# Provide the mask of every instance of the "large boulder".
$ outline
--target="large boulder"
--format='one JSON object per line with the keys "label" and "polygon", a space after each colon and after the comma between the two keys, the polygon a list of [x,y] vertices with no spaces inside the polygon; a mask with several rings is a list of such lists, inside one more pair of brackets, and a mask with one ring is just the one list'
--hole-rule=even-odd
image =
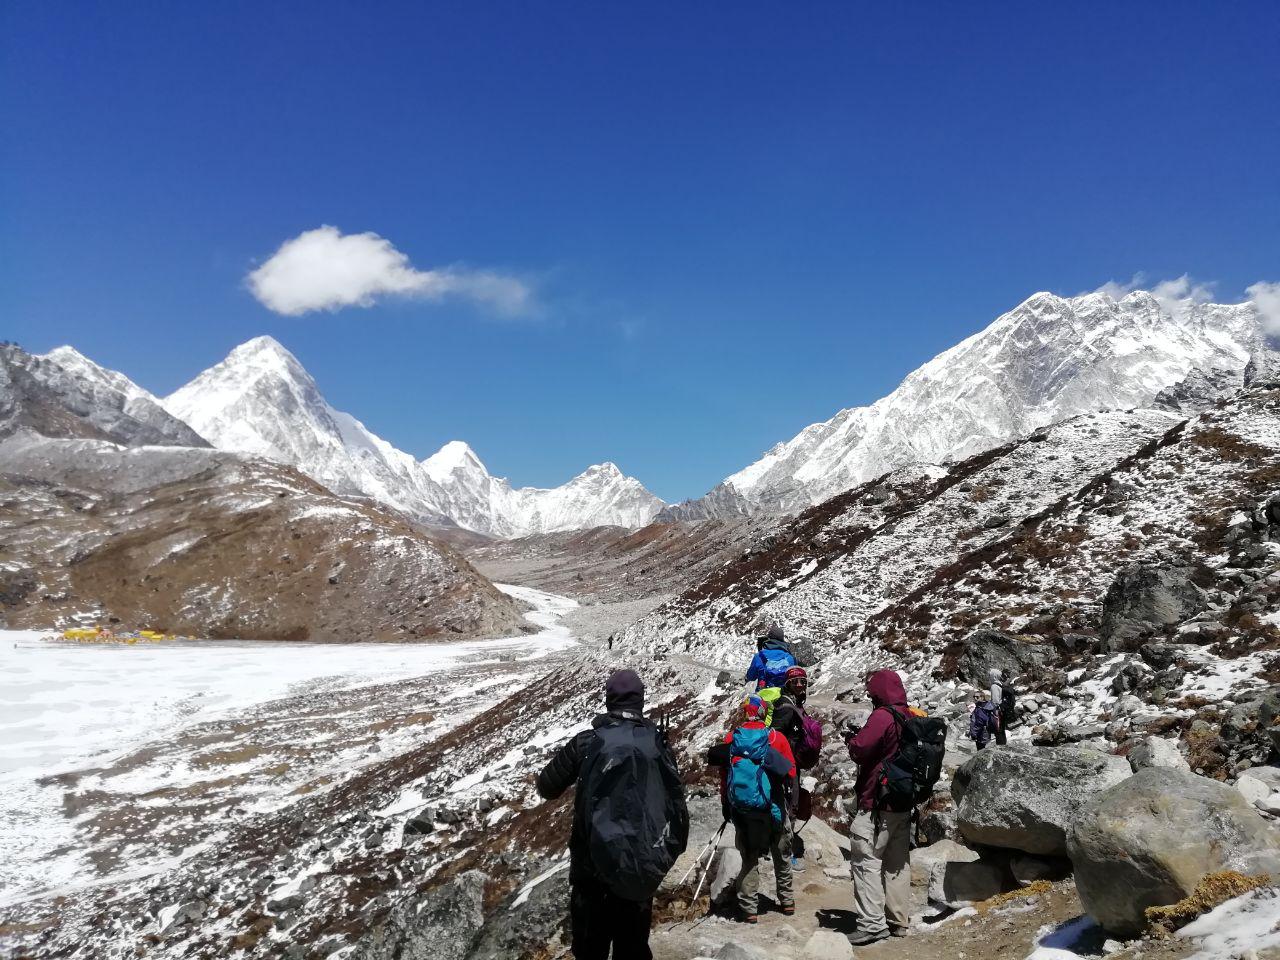
{"label": "large boulder", "polygon": [[1140,641],[1158,629],[1182,623],[1206,608],[1207,595],[1192,579],[1194,572],[1191,567],[1135,563],[1122,569],[1110,586],[1104,598],[1100,631],[1104,649],[1111,652],[1133,649],[1140,645]]}
{"label": "large boulder", "polygon": [[1154,736],[1148,736],[1137,743],[1130,751],[1128,755],[1129,762],[1134,772],[1151,767],[1180,769],[1186,771],[1190,770],[1189,763],[1180,751],[1176,741]]}
{"label": "large boulder", "polygon": [[1211,872],[1234,870],[1247,875],[1271,874],[1280,878],[1280,835],[1234,788],[1185,771],[1155,767],[1144,769],[1086,803],[1071,827],[1066,844],[1081,899],[1088,913],[1107,930],[1124,936],[1139,933],[1144,926],[1147,907],[1172,904],[1191,894],[1198,881]]}
{"label": "large boulder", "polygon": [[952,784],[952,794],[959,801],[958,823],[961,836],[970,843],[1007,848],[1038,855],[1059,856],[1066,854],[1066,832],[1083,803],[1132,775],[1128,760],[1085,747],[1069,746],[1038,748],[1017,744],[984,750],[958,770]]}
{"label": "large boulder", "polygon": [[349,954],[350,960],[465,960],[483,924],[483,898],[486,876],[472,870],[433,890],[423,897],[411,896],[397,904],[384,919],[371,925]]}
{"label": "large boulder", "polygon": [[468,960],[507,960],[512,957],[529,956],[545,946],[566,927],[566,905],[569,899],[568,861],[546,864],[523,886],[510,896],[496,909],[490,912],[471,950],[466,956]]}
{"label": "large boulder", "polygon": [[962,679],[983,687],[989,682],[990,669],[1001,669],[1009,678],[1040,670],[1055,658],[1053,647],[1024,636],[992,629],[978,629],[961,642],[964,648],[957,661],[957,672]]}

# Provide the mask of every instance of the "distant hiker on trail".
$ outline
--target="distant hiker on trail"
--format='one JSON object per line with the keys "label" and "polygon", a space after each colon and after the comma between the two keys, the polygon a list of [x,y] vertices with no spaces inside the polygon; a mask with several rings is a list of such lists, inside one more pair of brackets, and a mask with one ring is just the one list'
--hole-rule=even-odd
{"label": "distant hiker on trail", "polygon": [[663,733],[643,716],[644,684],[634,670],[616,670],[608,679],[605,694],[606,713],[594,718],[592,729],[580,732],[560,748],[537,777],[537,790],[544,799],[555,799],[575,785],[574,817],[570,841],[570,918],[572,955],[579,960],[606,960],[612,946],[614,960],[650,960],[649,937],[652,915],[652,898],[664,876],[687,845],[689,822],[683,786],[676,761]]}
{"label": "distant hiker on trail", "polygon": [[766,707],[760,697],[752,695],[745,700],[733,726],[722,743],[710,748],[707,757],[709,763],[722,768],[721,788],[725,819],[734,823],[735,844],[742,861],[741,871],[737,879],[738,919],[748,924],[758,921],[759,860],[771,853],[775,873],[777,905],[784,914],[791,915],[796,911],[792,883],[790,832],[791,805],[796,794],[796,768],[787,739],[780,732],[768,728],[764,722]]}
{"label": "distant hiker on trail", "polygon": [[778,624],[770,626],[765,636],[757,638],[757,651],[748,668],[745,679],[756,682],[757,689],[781,687],[785,681],[786,670],[798,665],[790,644],[785,640],[783,628]]}
{"label": "distant hiker on trail", "polygon": [[970,719],[968,735],[975,743],[979,751],[985,749],[989,742],[992,734],[996,734],[997,744],[1004,744],[1005,738],[1000,720],[997,704],[990,699],[986,691],[979,691],[975,696]]}
{"label": "distant hiker on trail", "polygon": [[854,908],[859,929],[849,937],[852,946],[863,946],[894,936],[906,936],[909,924],[910,882],[910,834],[914,808],[929,795],[940,776],[946,733],[946,723],[908,708],[903,681],[894,670],[877,670],[867,677],[867,692],[874,708],[863,726],[846,737],[850,756],[859,766],[856,780],[857,810],[850,827],[851,863],[854,885]]}

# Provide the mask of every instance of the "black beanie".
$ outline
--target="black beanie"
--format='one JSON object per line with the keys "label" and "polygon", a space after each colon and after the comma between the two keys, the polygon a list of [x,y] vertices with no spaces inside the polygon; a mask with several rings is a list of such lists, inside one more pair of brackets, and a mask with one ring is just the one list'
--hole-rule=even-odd
{"label": "black beanie", "polygon": [[643,711],[644,699],[644,685],[638,674],[630,669],[623,669],[612,672],[607,682],[605,700],[607,711],[629,711],[639,713]]}
{"label": "black beanie", "polygon": [[771,625],[767,633],[767,638],[776,641],[784,641],[784,630],[781,624],[775,624]]}

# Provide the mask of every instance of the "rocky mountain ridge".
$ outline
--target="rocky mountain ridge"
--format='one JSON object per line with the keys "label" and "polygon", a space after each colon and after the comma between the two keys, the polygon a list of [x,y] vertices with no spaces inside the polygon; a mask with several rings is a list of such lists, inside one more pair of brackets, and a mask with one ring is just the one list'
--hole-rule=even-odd
{"label": "rocky mountain ridge", "polygon": [[271,337],[259,337],[237,347],[226,358],[163,400],[167,409],[221,449],[265,457],[291,465],[342,494],[367,496],[429,523],[451,523],[500,538],[602,525],[644,526],[664,504],[609,462],[593,466],[556,489],[514,488],[505,479],[492,476],[468,444],[454,440],[421,463],[374,434],[352,416],[328,405],[314,380],[293,355]]}
{"label": "rocky mountain ridge", "polygon": [[729,477],[702,498],[667,508],[664,518],[689,520],[745,513],[799,511],[882,474],[907,465],[954,462],[1083,413],[1166,405],[1189,412],[1241,387],[1247,367],[1270,367],[1277,355],[1254,305],[1162,301],[1145,291],[1134,291],[1117,300],[1105,291],[1071,298],[1038,292],[986,328],[916,369],[890,394],[869,406],[845,409],[826,422],[814,424],[767,452],[761,459]]}
{"label": "rocky mountain ridge", "polygon": [[37,358],[11,345],[0,347],[0,621],[7,628],[59,628],[85,624],[147,628],[202,637],[326,641],[435,640],[520,633],[526,626],[517,605],[472,568],[457,552],[402,515],[366,500],[340,497],[289,466],[214,449],[135,384],[65,348]]}

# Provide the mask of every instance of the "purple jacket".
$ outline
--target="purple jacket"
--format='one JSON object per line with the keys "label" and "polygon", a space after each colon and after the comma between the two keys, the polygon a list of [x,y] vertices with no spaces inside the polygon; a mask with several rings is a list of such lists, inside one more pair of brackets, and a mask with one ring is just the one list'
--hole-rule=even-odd
{"label": "purple jacket", "polygon": [[846,741],[850,756],[859,765],[856,783],[858,810],[871,810],[874,806],[880,766],[895,753],[899,744],[898,724],[891,712],[883,708],[892,707],[905,717],[907,712],[906,694],[901,679],[895,671],[883,670],[872,673],[867,682],[867,692],[875,708],[863,727]]}

